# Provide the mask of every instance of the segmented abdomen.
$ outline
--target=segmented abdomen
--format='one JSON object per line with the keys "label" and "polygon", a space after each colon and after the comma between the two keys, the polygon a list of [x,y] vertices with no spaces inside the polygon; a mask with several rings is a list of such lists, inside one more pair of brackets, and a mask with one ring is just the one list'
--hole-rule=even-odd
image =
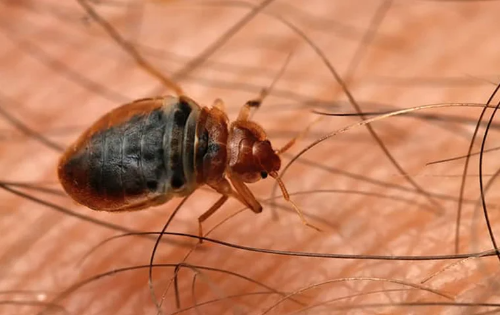
{"label": "segmented abdomen", "polygon": [[196,126],[200,110],[199,106],[189,101],[171,97],[141,100],[120,107],[104,116],[79,138],[77,142],[65,152],[59,166],[59,176],[64,187],[70,196],[78,202],[92,209],[111,211],[137,210],[165,202],[175,195],[181,196],[189,194],[196,188],[195,147]]}

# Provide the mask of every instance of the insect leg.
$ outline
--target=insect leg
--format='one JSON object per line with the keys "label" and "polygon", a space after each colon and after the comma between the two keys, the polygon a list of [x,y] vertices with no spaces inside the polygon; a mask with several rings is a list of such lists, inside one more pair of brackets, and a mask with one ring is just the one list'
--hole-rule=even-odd
{"label": "insect leg", "polygon": [[202,223],[206,220],[213,214],[228,200],[229,196],[227,195],[222,195],[216,202],[216,203],[211,206],[210,209],[205,212],[198,218],[199,226],[199,237],[200,235],[199,243],[203,243],[201,237],[203,237]]}
{"label": "insect leg", "polygon": [[269,87],[262,89],[258,98],[251,100],[247,101],[243,107],[240,111],[237,119],[242,121],[248,120],[252,109],[258,109],[263,101],[274,87],[283,74],[291,59],[292,53],[290,53],[282,66],[280,70]]}
{"label": "insect leg", "polygon": [[[230,196],[238,200],[243,204],[251,209],[256,212],[255,208],[255,204],[250,203],[241,195],[234,191],[227,179],[225,178],[215,183],[207,184],[212,188],[218,192],[222,195],[209,209],[198,218],[199,224],[199,236],[201,237],[203,236],[202,223],[206,220],[213,214],[227,201]],[[257,206],[260,207],[260,213],[263,209],[257,201]],[[200,237],[200,243],[202,243],[202,239]]]}
{"label": "insect leg", "polygon": [[260,94],[258,98],[251,100],[247,101],[243,107],[241,109],[238,116],[237,120],[241,121],[245,121],[248,120],[252,109],[258,109],[260,106],[263,100],[267,94],[267,90],[266,89],[262,89]]}
{"label": "insect leg", "polygon": [[262,212],[262,205],[260,204],[252,193],[244,183],[240,180],[239,179],[228,174],[229,179],[233,185],[236,191],[246,202],[245,204],[249,205],[250,208],[253,212],[258,213]]}
{"label": "insect leg", "polygon": [[251,204],[245,199],[236,192],[234,191],[229,182],[226,178],[222,178],[224,179],[218,181],[214,183],[208,183],[209,186],[222,195],[232,197],[238,200],[243,204],[253,210],[252,204]]}

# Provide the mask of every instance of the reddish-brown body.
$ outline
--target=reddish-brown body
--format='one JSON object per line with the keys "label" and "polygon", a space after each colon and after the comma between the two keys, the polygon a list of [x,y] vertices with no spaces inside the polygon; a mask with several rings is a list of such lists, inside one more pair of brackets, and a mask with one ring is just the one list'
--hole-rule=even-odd
{"label": "reddish-brown body", "polygon": [[[174,197],[188,195],[205,183],[221,194],[221,198],[199,218],[201,234],[201,223],[218,209],[230,197],[234,197],[257,213],[262,211],[262,207],[245,184],[257,181],[270,175],[278,181],[286,199],[290,202],[288,195],[277,173],[281,165],[278,151],[273,150],[262,127],[248,119],[251,108],[260,105],[260,101],[249,101],[241,110],[237,120],[230,124],[221,101],[217,101],[212,107],[201,107],[185,96],[175,97],[168,96],[159,98],[145,99],[121,106],[105,115],[95,123],[65,152],[60,161],[58,170],[60,180],[65,190],[74,200],[94,210],[113,211],[139,210],[164,203]],[[303,219],[299,209],[292,203]]]}

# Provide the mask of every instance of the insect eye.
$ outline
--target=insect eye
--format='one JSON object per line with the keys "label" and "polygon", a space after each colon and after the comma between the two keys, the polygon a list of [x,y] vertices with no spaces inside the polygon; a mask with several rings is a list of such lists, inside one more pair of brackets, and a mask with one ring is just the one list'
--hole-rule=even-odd
{"label": "insect eye", "polygon": [[267,172],[263,171],[261,173],[262,180],[263,179],[267,178],[268,174]]}

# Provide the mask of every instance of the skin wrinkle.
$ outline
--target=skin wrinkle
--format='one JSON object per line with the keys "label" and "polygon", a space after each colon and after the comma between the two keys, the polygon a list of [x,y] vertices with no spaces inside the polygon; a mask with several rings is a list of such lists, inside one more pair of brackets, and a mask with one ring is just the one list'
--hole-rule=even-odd
{"label": "skin wrinkle", "polygon": [[[413,200],[414,204],[359,194],[324,193],[290,196],[323,232],[319,233],[302,225],[296,214],[282,198],[277,199],[279,217],[274,221],[267,203],[261,215],[245,210],[216,229],[207,237],[246,246],[295,251],[382,255],[452,255],[459,179],[438,177],[462,173],[464,159],[427,166],[427,162],[465,155],[473,127],[481,109],[454,108],[421,111],[420,114],[464,117],[469,122],[390,118],[377,123],[376,130],[395,158],[414,180],[445,207],[441,217],[427,211],[428,202],[397,174],[371,138],[359,128],[333,138],[310,150],[282,178],[290,193],[326,189],[373,193]],[[84,12],[74,0],[61,5],[59,0],[24,0],[23,9],[1,3],[0,15],[6,36],[0,36],[0,72],[1,94],[16,101],[16,105],[2,102],[2,108],[35,132],[75,126],[80,130],[120,103],[107,100],[97,86],[137,99],[157,87],[157,80],[143,73]],[[356,98],[397,109],[433,103],[467,102],[484,103],[496,86],[474,80],[496,72],[500,64],[498,57],[498,36],[492,29],[500,8],[500,1],[453,2],[426,1],[395,1],[349,85]],[[353,112],[349,106],[300,104],[312,100],[345,104],[345,96],[335,96],[334,81],[324,65],[299,37],[268,16],[258,15],[182,83],[184,92],[204,107],[221,97],[232,121],[245,101],[258,97],[258,89],[268,86],[291,50],[295,52],[282,78],[253,117],[264,128],[293,138],[318,116],[309,112],[315,108],[328,113]],[[0,240],[0,292],[11,290],[35,290],[31,296],[7,291],[1,300],[37,301],[40,291],[46,293],[45,303],[76,282],[113,269],[148,264],[154,242],[145,237],[127,237],[110,242],[87,258],[84,264],[77,265],[83,255],[100,241],[120,233],[51,210],[1,189],[0,219],[4,228]],[[386,278],[418,283],[447,266],[454,265],[424,283],[426,287],[452,296],[456,302],[496,303],[498,263],[495,257],[481,257],[459,264],[453,261],[388,261],[300,258],[248,252],[205,242],[188,257],[187,263],[219,268],[241,274],[287,294],[314,284],[341,278]],[[235,7],[197,6],[195,2],[122,0],[92,7],[143,53],[144,57],[170,76],[187,63],[189,59],[162,61],[144,47],[154,47],[155,53],[169,52],[183,56],[196,56],[249,10]],[[308,0],[307,17],[300,13],[303,1],[276,0],[268,9],[292,22],[319,46],[342,75],[381,1],[374,1],[369,5],[337,0]],[[332,313],[339,306],[342,313],[409,313],[458,314],[487,312],[495,308],[464,306],[399,306],[355,309],[357,305],[389,303],[451,302],[420,290],[406,291],[399,286],[368,281],[343,283],[293,296],[305,305],[287,299],[269,313],[288,314],[329,300],[333,302],[310,309],[309,313]],[[181,308],[193,307],[193,292],[198,303],[239,295],[243,297],[210,303],[197,308],[201,314],[231,314],[241,311],[259,315],[283,297],[267,291],[253,283],[222,274],[197,270],[197,280],[192,288],[193,271],[178,273]],[[72,314],[157,314],[148,290],[146,269],[113,274],[76,291],[60,303]],[[0,141],[0,180],[24,183],[56,182],[57,153],[26,135]],[[27,193],[90,217],[138,231],[159,231],[181,199],[148,210],[113,214],[89,210],[68,199],[23,189]],[[477,174],[467,177],[461,226],[460,254],[491,249],[491,245],[482,216],[473,217],[475,202],[479,197]],[[220,196],[199,189],[180,210],[167,231],[197,234],[197,218]],[[197,240],[164,235],[164,239],[176,242],[161,243],[156,253],[155,263],[179,263]],[[97,84],[85,87],[62,67],[50,69],[15,43],[27,43],[48,55],[45,62],[55,61]],[[310,131],[317,137],[357,122],[360,117],[326,117]],[[203,224],[206,231],[242,207],[232,199]],[[161,297],[173,276],[173,268],[154,269],[156,296]],[[1,314],[36,314],[42,306],[7,303],[0,305]],[[500,229],[494,205],[500,204],[494,180],[486,197],[494,233]],[[79,134],[70,129],[42,135],[66,148]],[[275,182],[270,178],[248,186],[261,201],[267,198]],[[500,166],[495,151],[484,153],[483,173],[494,174]],[[176,312],[173,286],[169,288],[162,303],[163,315]],[[282,166],[314,139],[310,134],[284,155]],[[0,135],[21,134],[12,124],[0,117]],[[486,148],[495,147],[498,134],[494,128],[489,133]],[[289,138],[269,136],[274,148],[280,148]],[[307,25],[316,16],[341,23]],[[469,175],[478,173],[478,155],[471,157]],[[447,127],[460,129],[460,135],[443,130]],[[378,107],[367,105],[365,111],[379,112]],[[261,43],[268,38],[280,39],[278,43]],[[336,226],[330,227],[313,217],[318,217]],[[262,69],[260,76],[247,69]],[[357,298],[334,301],[353,294]],[[131,7],[141,8],[141,17]],[[225,72],[214,69],[222,63]],[[192,308],[182,314],[197,314]],[[257,6],[262,1],[248,1]]]}

